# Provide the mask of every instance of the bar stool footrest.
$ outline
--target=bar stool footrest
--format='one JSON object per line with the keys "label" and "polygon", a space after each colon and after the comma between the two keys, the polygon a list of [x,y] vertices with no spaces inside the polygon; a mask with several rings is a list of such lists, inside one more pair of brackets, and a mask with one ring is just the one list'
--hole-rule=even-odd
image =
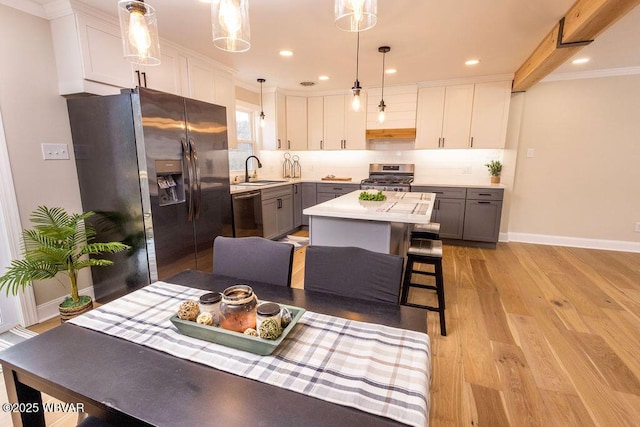
{"label": "bar stool footrest", "polygon": [[418,284],[414,283],[410,283],[409,286],[415,288],[426,289],[433,290],[437,291],[437,286],[433,285]]}

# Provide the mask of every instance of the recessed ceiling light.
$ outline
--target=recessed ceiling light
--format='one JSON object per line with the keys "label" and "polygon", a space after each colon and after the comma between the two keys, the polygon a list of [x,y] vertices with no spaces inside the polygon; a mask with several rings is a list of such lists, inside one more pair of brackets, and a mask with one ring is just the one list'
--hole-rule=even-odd
{"label": "recessed ceiling light", "polygon": [[282,50],[278,53],[282,56],[289,57],[293,56],[293,52],[289,50]]}
{"label": "recessed ceiling light", "polygon": [[476,65],[479,64],[480,60],[476,59],[470,59],[465,62],[465,65],[470,66]]}
{"label": "recessed ceiling light", "polygon": [[398,71],[396,69],[392,68],[385,70],[385,73],[388,74],[394,74]]}
{"label": "recessed ceiling light", "polygon": [[572,61],[573,64],[583,64],[589,62],[589,58],[579,58]]}
{"label": "recessed ceiling light", "polygon": [[325,81],[329,80],[329,76],[324,75],[320,75],[322,76],[319,76],[319,80],[324,81]]}
{"label": "recessed ceiling light", "polygon": [[212,0],[200,0],[200,2],[207,3],[212,3]]}

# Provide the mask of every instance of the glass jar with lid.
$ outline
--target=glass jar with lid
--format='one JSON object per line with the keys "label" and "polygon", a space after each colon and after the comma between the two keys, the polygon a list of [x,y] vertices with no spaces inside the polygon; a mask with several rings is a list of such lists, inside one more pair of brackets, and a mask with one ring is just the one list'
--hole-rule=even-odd
{"label": "glass jar with lid", "polygon": [[275,303],[269,302],[265,302],[258,305],[257,310],[256,326],[256,330],[259,330],[261,323],[266,320],[270,318],[274,319],[278,325],[281,325],[281,309],[279,305]]}
{"label": "glass jar with lid", "polygon": [[222,294],[218,292],[212,292],[202,295],[199,299],[199,306],[201,312],[208,312],[212,314],[213,320],[213,325],[218,327],[219,323],[219,314]]}
{"label": "glass jar with lid", "polygon": [[256,309],[258,300],[251,287],[247,285],[237,285],[227,288],[222,294],[222,299],[220,305],[220,326],[224,329],[230,330],[242,333],[247,329],[256,327]]}

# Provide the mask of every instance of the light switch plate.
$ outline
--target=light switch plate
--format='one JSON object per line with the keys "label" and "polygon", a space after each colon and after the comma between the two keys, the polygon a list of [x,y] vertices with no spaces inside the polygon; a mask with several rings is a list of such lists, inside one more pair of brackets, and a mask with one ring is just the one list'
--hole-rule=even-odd
{"label": "light switch plate", "polygon": [[67,144],[41,144],[43,156],[43,160],[66,160],[70,159]]}
{"label": "light switch plate", "polygon": [[527,150],[526,157],[529,158],[533,158],[534,156],[534,149],[532,148],[528,148]]}

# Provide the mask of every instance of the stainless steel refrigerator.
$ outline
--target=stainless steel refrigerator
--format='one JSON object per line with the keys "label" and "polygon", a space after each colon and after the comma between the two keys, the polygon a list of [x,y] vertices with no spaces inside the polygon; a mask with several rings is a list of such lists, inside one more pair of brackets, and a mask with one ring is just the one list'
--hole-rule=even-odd
{"label": "stainless steel refrigerator", "polygon": [[233,236],[232,213],[229,183],[228,148],[225,107],[142,88],[116,95],[75,98],[67,101],[83,208],[97,213],[92,222],[97,231],[96,241],[123,241],[133,247],[129,252],[110,256],[115,265],[91,269],[96,300],[107,301],[157,280],[162,280],[185,269],[212,271],[213,240],[217,235]]}

